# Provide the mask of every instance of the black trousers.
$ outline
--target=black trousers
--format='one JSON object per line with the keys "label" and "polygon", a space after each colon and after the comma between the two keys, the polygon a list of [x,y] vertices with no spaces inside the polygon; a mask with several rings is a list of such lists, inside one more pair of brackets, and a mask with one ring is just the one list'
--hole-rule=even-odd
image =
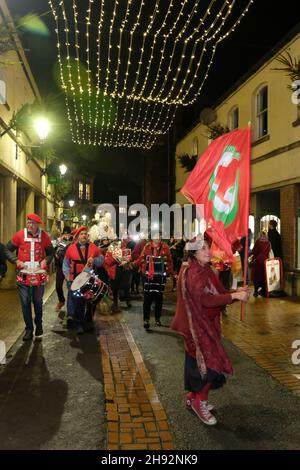
{"label": "black trousers", "polygon": [[64,278],[65,279],[62,269],[62,266],[57,265],[56,268],[56,290],[59,302],[65,302],[65,299],[63,289]]}
{"label": "black trousers", "polygon": [[144,292],[144,298],[143,309],[144,321],[149,321],[150,319],[150,314],[152,302],[156,303],[155,304],[155,318],[157,321],[160,320],[162,310],[163,302],[163,292]]}

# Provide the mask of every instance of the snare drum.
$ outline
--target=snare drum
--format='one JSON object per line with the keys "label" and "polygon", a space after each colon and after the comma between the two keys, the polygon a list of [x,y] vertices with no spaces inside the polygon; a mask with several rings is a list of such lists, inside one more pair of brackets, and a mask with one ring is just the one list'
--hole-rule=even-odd
{"label": "snare drum", "polygon": [[28,270],[24,269],[17,272],[17,283],[19,283],[23,284],[27,286],[36,286],[45,284],[48,280],[49,278],[48,274],[46,270],[40,269],[33,271]]}
{"label": "snare drum", "polygon": [[104,296],[104,295],[108,293],[108,286],[100,279],[96,275],[96,274],[83,271],[83,272],[78,275],[72,283],[71,288],[74,294],[85,299],[86,301],[90,301],[96,303],[100,301]]}

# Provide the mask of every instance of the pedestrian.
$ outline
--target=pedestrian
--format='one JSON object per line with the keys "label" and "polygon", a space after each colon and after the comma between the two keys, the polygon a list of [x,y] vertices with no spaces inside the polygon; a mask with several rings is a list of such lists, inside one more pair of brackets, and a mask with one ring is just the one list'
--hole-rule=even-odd
{"label": "pedestrian", "polygon": [[62,268],[64,258],[68,247],[72,241],[71,229],[69,226],[65,226],[63,230],[61,238],[58,241],[57,245],[55,249],[55,254],[56,276],[56,291],[58,299],[58,302],[55,309],[58,313],[65,304],[65,298],[63,290],[63,284],[65,279]]}
{"label": "pedestrian", "polygon": [[140,267],[143,274],[144,298],[143,307],[144,327],[147,331],[150,327],[150,316],[151,306],[154,301],[155,307],[155,320],[156,326],[162,326],[160,321],[162,311],[164,290],[166,282],[167,275],[174,276],[172,257],[168,245],[162,242],[160,233],[154,233],[151,242],[146,244],[139,258],[135,263],[136,265]]}
{"label": "pedestrian", "polygon": [[[75,241],[67,249],[63,263],[63,273],[67,282],[68,288],[69,290],[72,283],[77,276],[85,270],[89,271],[94,266],[99,267],[102,265],[104,258],[101,254],[99,249],[95,244],[88,241],[88,227],[83,226],[78,228],[75,235]],[[86,320],[85,316],[87,304],[86,300],[82,297],[74,295],[70,292],[70,297],[74,310],[74,319],[78,334],[83,334]]]}
{"label": "pedestrian", "polygon": [[172,291],[176,291],[176,276],[174,275],[178,275],[179,271],[179,264],[177,247],[180,241],[175,239],[173,235],[168,242],[168,244],[172,258],[173,264],[173,269],[174,273]]}
{"label": "pedestrian", "polygon": [[[246,238],[245,236],[241,238],[240,242],[241,248],[237,250],[239,253],[241,261],[243,275],[244,273],[245,262],[246,242]],[[248,255],[249,257],[252,242],[253,236],[252,232],[250,228],[248,228],[248,235],[247,239],[248,245]],[[247,268],[247,282],[248,280],[248,267]],[[248,262],[247,261],[247,266],[248,266]]]}
{"label": "pedestrian", "polygon": [[265,296],[266,294],[265,271],[265,262],[270,256],[271,245],[268,239],[267,233],[265,231],[261,231],[260,235],[256,241],[250,254],[251,258],[252,270],[252,278],[254,286],[254,297],[258,297],[258,295]]}
{"label": "pedestrian", "polygon": [[[20,298],[25,326],[25,334],[22,341],[31,340],[33,337],[33,324],[31,303],[33,302],[35,314],[35,338],[40,339],[43,335],[43,298],[45,281],[47,277],[43,272],[39,272],[39,270],[47,270],[53,258],[54,250],[49,235],[38,227],[42,224],[42,220],[38,214],[27,214],[27,228],[14,234],[11,240],[7,245],[8,250],[12,252],[18,249],[16,265],[17,267],[17,286]],[[31,285],[31,278],[35,278],[34,285]],[[23,269],[27,269],[27,273],[20,273]]]}
{"label": "pedestrian", "polygon": [[187,406],[192,409],[205,424],[214,425],[217,421],[211,412],[213,407],[208,402],[209,391],[223,386],[226,380],[224,375],[233,373],[232,365],[222,344],[221,335],[220,313],[222,306],[230,304],[235,300],[248,301],[249,293],[248,288],[241,288],[234,293],[230,293],[224,289],[210,265],[210,244],[202,237],[198,237],[187,243],[186,248],[188,255],[188,261],[182,267],[178,281],[176,315],[170,326],[184,337],[185,353],[185,361],[184,374],[185,388],[188,392],[187,399]]}
{"label": "pedestrian", "polygon": [[12,254],[4,244],[0,243],[0,281],[4,278],[7,271],[7,266],[6,262],[7,260],[14,264],[16,263],[17,257]]}
{"label": "pedestrian", "polygon": [[125,248],[121,249],[121,241],[116,240],[111,243],[109,248],[106,252],[104,266],[107,272],[109,279],[109,283],[112,293],[113,298],[112,313],[117,313],[121,312],[119,305],[119,300],[126,301],[127,308],[131,308],[131,300],[130,291],[132,276],[132,269],[130,249]]}
{"label": "pedestrian", "polygon": [[269,222],[268,238],[272,248],[274,255],[275,258],[279,258],[283,259],[282,244],[281,236],[277,230],[277,221],[272,219]]}
{"label": "pedestrian", "polygon": [[[140,270],[139,266],[137,266],[133,263],[133,272],[131,288],[131,293],[139,295],[139,289],[141,277]],[[132,252],[131,257],[132,262],[137,261],[141,254],[147,242],[146,236],[142,235],[140,241],[136,243],[136,244]]]}

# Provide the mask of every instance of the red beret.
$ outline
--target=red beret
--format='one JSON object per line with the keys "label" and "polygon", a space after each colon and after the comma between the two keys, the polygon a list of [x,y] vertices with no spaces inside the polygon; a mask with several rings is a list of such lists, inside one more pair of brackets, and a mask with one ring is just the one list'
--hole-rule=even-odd
{"label": "red beret", "polygon": [[27,220],[31,220],[39,224],[42,224],[43,222],[41,218],[36,214],[32,213],[33,214],[28,214],[27,216]]}
{"label": "red beret", "polygon": [[81,227],[77,229],[75,236],[75,237],[79,237],[77,236],[83,231],[88,231],[88,227],[84,226],[81,226]]}
{"label": "red beret", "polygon": [[77,230],[77,228],[74,228],[73,230],[72,228],[71,235],[76,236]]}

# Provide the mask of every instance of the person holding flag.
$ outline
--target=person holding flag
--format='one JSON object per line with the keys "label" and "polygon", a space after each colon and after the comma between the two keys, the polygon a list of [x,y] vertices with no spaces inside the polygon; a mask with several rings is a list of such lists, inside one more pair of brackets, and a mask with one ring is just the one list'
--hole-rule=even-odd
{"label": "person holding flag", "polygon": [[[241,238],[248,235],[250,179],[251,129],[249,125],[246,129],[236,130],[221,136],[212,142],[200,158],[183,187],[181,191],[194,205],[204,204],[204,216],[207,226],[207,230],[213,242],[219,249],[223,250],[228,257],[232,259],[232,244]],[[245,259],[249,258],[246,252]]]}
{"label": "person holding flag", "polygon": [[195,412],[201,421],[208,425],[214,425],[218,422],[211,412],[213,408],[208,402],[208,395],[210,390],[222,387],[225,382],[225,374],[233,374],[233,368],[222,344],[221,335],[220,313],[222,308],[236,299],[247,303],[250,293],[246,286],[231,294],[224,289],[210,265],[210,244],[209,239],[199,236],[186,244],[185,250],[188,254],[188,263],[181,269],[178,280],[176,313],[171,325],[172,329],[178,332],[184,337],[185,351],[185,365],[184,374],[185,388],[188,392],[187,399],[187,406]]}

